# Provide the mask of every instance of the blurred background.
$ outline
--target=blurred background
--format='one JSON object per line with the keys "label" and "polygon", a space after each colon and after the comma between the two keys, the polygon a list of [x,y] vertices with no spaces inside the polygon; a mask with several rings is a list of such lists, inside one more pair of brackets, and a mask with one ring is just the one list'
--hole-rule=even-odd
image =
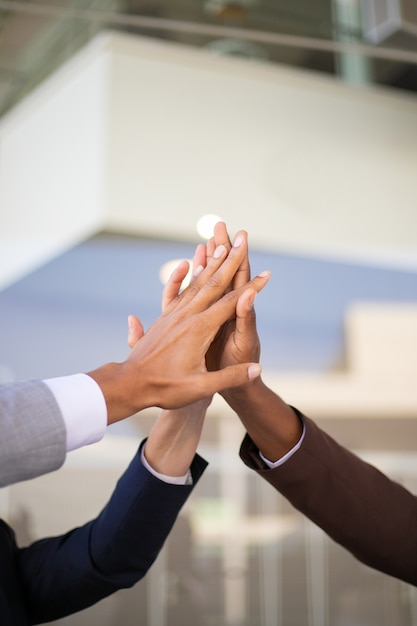
{"label": "blurred background", "polygon": [[[159,315],[162,285],[171,263],[192,256],[195,245],[210,235],[215,219],[225,219],[232,234],[241,228],[248,229],[253,273],[271,268],[271,281],[256,301],[265,380],[286,400],[313,418],[340,441],[413,490],[417,489],[417,207],[417,7],[414,0],[221,1],[117,1],[0,2],[0,381],[59,376],[86,370],[126,356],[127,314],[136,313],[147,327]],[[239,461],[238,450],[244,433],[237,418],[218,397],[208,411],[200,452],[210,463],[149,575],[131,590],[119,592],[96,606],[58,622],[66,625],[229,626],[407,626],[417,624],[417,596],[414,588],[361,565],[297,512]],[[158,413],[153,409],[111,428],[101,443],[70,454],[59,472],[0,491],[0,515],[15,527],[22,546],[42,536],[61,533],[96,516]]]}

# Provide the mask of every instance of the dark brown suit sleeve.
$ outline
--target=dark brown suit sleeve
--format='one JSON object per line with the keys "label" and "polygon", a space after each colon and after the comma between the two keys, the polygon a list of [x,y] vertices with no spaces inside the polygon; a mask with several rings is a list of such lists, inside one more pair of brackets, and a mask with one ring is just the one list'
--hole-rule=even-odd
{"label": "dark brown suit sleeve", "polygon": [[303,418],[305,425],[305,437],[299,450],[282,465],[274,469],[268,469],[261,459],[258,450],[247,434],[242,444],[240,454],[246,465],[255,470],[304,514],[319,526],[331,537],[367,565],[417,586],[417,498],[403,487],[392,481],[374,467],[366,463],[336,442],[308,418]]}

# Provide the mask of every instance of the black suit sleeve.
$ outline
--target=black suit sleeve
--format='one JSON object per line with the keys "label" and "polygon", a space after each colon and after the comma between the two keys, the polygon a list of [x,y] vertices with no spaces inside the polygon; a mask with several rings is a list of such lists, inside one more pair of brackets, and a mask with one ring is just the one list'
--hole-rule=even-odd
{"label": "black suit sleeve", "polygon": [[[118,589],[131,586],[144,576],[157,556],[193,486],[168,484],[159,480],[147,471],[141,462],[139,451],[134,458],[127,470],[119,480],[108,504],[95,520],[62,536],[40,540],[28,547],[17,551],[18,574],[29,623],[36,624],[60,618],[90,606]],[[194,486],[206,467],[206,462],[197,455],[194,460],[191,469]]]}
{"label": "black suit sleeve", "polygon": [[417,586],[417,498],[403,487],[340,445],[308,418],[303,418],[305,425],[305,437],[301,446],[285,463],[274,469],[268,469],[260,458],[257,448],[247,435],[241,446],[241,457],[248,466],[254,469],[298,509],[365,564]]}

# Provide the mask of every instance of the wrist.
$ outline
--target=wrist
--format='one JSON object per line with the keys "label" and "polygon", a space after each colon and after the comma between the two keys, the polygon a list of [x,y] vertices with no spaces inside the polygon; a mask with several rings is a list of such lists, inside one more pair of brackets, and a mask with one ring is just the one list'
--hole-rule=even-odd
{"label": "wrist", "polygon": [[200,401],[179,409],[169,410],[163,410],[150,433],[144,449],[144,455],[147,462],[153,471],[165,476],[176,477],[184,476],[189,469],[194,458],[201,435],[207,406],[206,402]]}
{"label": "wrist", "polygon": [[142,396],[139,386],[139,382],[135,376],[135,380],[131,381],[131,377],[126,373],[125,363],[109,363],[102,366],[97,369],[87,373],[90,377],[94,379],[101,389],[106,402],[107,412],[107,423],[110,424],[116,422],[132,415],[146,406],[139,405],[138,398]]}
{"label": "wrist", "polygon": [[259,400],[267,389],[260,375],[255,379],[248,382],[241,386],[224,390],[219,393],[235,412],[240,413],[243,407],[252,405],[254,402]]}
{"label": "wrist", "polygon": [[250,384],[232,390],[228,390],[225,398],[231,408],[236,412],[259,451],[268,459],[275,461],[285,456],[299,441],[302,435],[303,426],[301,421],[293,409],[279,396],[264,384],[262,380],[256,379]]}

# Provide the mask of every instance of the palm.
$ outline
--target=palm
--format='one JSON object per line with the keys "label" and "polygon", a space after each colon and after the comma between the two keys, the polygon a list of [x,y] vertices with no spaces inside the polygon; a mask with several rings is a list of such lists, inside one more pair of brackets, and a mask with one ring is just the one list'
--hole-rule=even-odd
{"label": "palm", "polygon": [[233,337],[235,329],[235,321],[229,321],[223,325],[218,332],[206,355],[206,362],[207,370],[211,371],[215,371],[236,363],[237,361],[233,352]]}
{"label": "palm", "polygon": [[206,355],[206,366],[209,371],[219,370],[229,366],[247,362],[258,362],[260,355],[260,342],[254,326],[253,332],[241,334],[237,332],[235,320],[231,320],[223,325],[217,334]]}

